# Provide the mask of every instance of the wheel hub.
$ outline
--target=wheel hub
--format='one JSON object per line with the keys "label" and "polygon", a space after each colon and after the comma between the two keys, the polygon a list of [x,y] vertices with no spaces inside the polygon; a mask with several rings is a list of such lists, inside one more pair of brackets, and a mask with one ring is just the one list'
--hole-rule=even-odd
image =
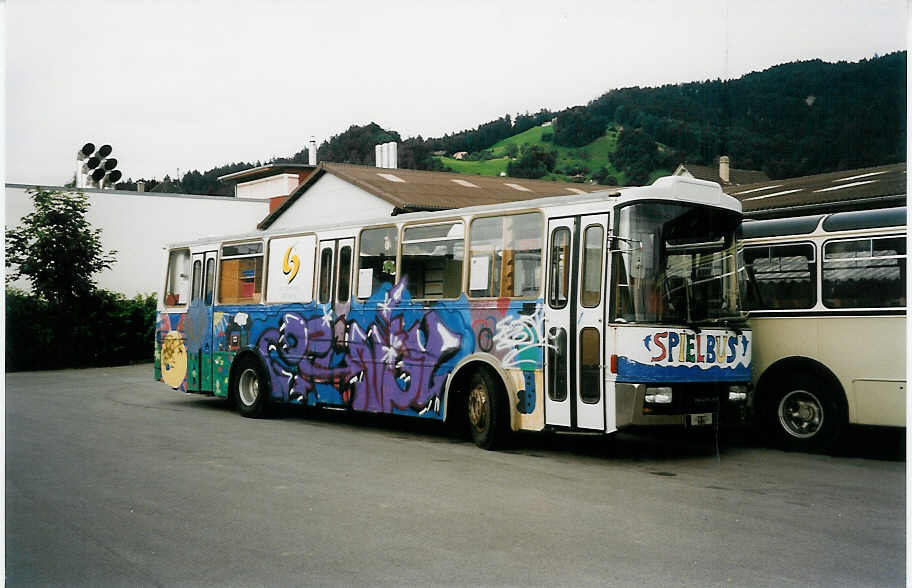
{"label": "wheel hub", "polygon": [[813,393],[803,390],[794,390],[783,397],[779,404],[778,411],[779,420],[785,431],[796,438],[808,438],[817,434],[823,425],[824,411],[819,399]]}
{"label": "wheel hub", "polygon": [[488,410],[486,390],[483,385],[479,385],[470,390],[468,400],[468,413],[471,424],[476,430],[483,431],[487,425],[487,416]]}
{"label": "wheel hub", "polygon": [[241,375],[238,381],[238,391],[241,402],[246,406],[253,406],[256,402],[259,395],[259,379],[254,369],[246,369]]}

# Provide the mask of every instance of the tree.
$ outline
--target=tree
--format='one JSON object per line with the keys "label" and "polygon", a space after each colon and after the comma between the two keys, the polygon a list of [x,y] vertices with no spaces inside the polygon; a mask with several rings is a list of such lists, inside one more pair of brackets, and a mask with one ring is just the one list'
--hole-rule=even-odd
{"label": "tree", "polygon": [[50,304],[61,309],[71,309],[95,290],[94,274],[102,270],[109,269],[115,261],[116,251],[103,252],[100,235],[102,229],[93,229],[85,217],[90,205],[86,195],[80,192],[70,193],[34,189],[29,191],[34,204],[34,211],[24,216],[17,227],[6,231],[6,253],[7,281],[24,277],[29,281],[34,292]]}
{"label": "tree", "polygon": [[507,174],[512,177],[531,178],[540,178],[553,170],[556,162],[556,152],[548,150],[537,144],[531,144],[523,147],[521,156],[516,160],[508,162],[507,169]]}

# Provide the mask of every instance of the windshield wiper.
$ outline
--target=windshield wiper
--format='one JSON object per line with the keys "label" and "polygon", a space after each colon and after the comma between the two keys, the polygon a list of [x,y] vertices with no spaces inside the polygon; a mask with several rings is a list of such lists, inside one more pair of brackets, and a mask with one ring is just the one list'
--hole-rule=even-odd
{"label": "windshield wiper", "polygon": [[[741,335],[743,332],[743,327],[746,323],[747,317],[746,313],[737,316],[727,317],[708,318],[697,321],[692,321],[689,323],[684,323],[691,328],[694,328],[694,325],[699,324],[707,325],[711,323],[721,324],[727,329],[732,331],[737,335]],[[695,329],[699,334],[699,328]]]}

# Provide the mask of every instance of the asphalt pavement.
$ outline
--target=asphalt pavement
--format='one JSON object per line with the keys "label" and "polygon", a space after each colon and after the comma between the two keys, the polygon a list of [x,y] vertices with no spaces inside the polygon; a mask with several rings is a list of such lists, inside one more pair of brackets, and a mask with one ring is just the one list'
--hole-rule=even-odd
{"label": "asphalt pavement", "polygon": [[433,422],[326,411],[285,410],[277,419],[244,420],[219,399],[179,393],[152,379],[151,365],[129,367],[6,374],[6,581],[9,586],[59,585],[64,586],[518,585],[631,586],[896,586],[905,583],[905,454],[901,432],[861,433],[835,456],[781,452],[742,435],[624,434],[614,438],[522,434],[503,451],[487,452]]}

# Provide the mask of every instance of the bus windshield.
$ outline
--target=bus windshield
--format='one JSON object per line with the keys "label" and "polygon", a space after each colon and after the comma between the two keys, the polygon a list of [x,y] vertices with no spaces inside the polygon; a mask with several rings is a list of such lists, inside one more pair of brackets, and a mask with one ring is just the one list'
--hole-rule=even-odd
{"label": "bus windshield", "polygon": [[737,211],[681,204],[645,202],[619,208],[612,247],[614,257],[613,288],[615,294],[611,318],[615,322],[641,323],[677,323],[694,326],[698,324],[742,320],[737,279],[737,259],[734,235],[742,217]]}

